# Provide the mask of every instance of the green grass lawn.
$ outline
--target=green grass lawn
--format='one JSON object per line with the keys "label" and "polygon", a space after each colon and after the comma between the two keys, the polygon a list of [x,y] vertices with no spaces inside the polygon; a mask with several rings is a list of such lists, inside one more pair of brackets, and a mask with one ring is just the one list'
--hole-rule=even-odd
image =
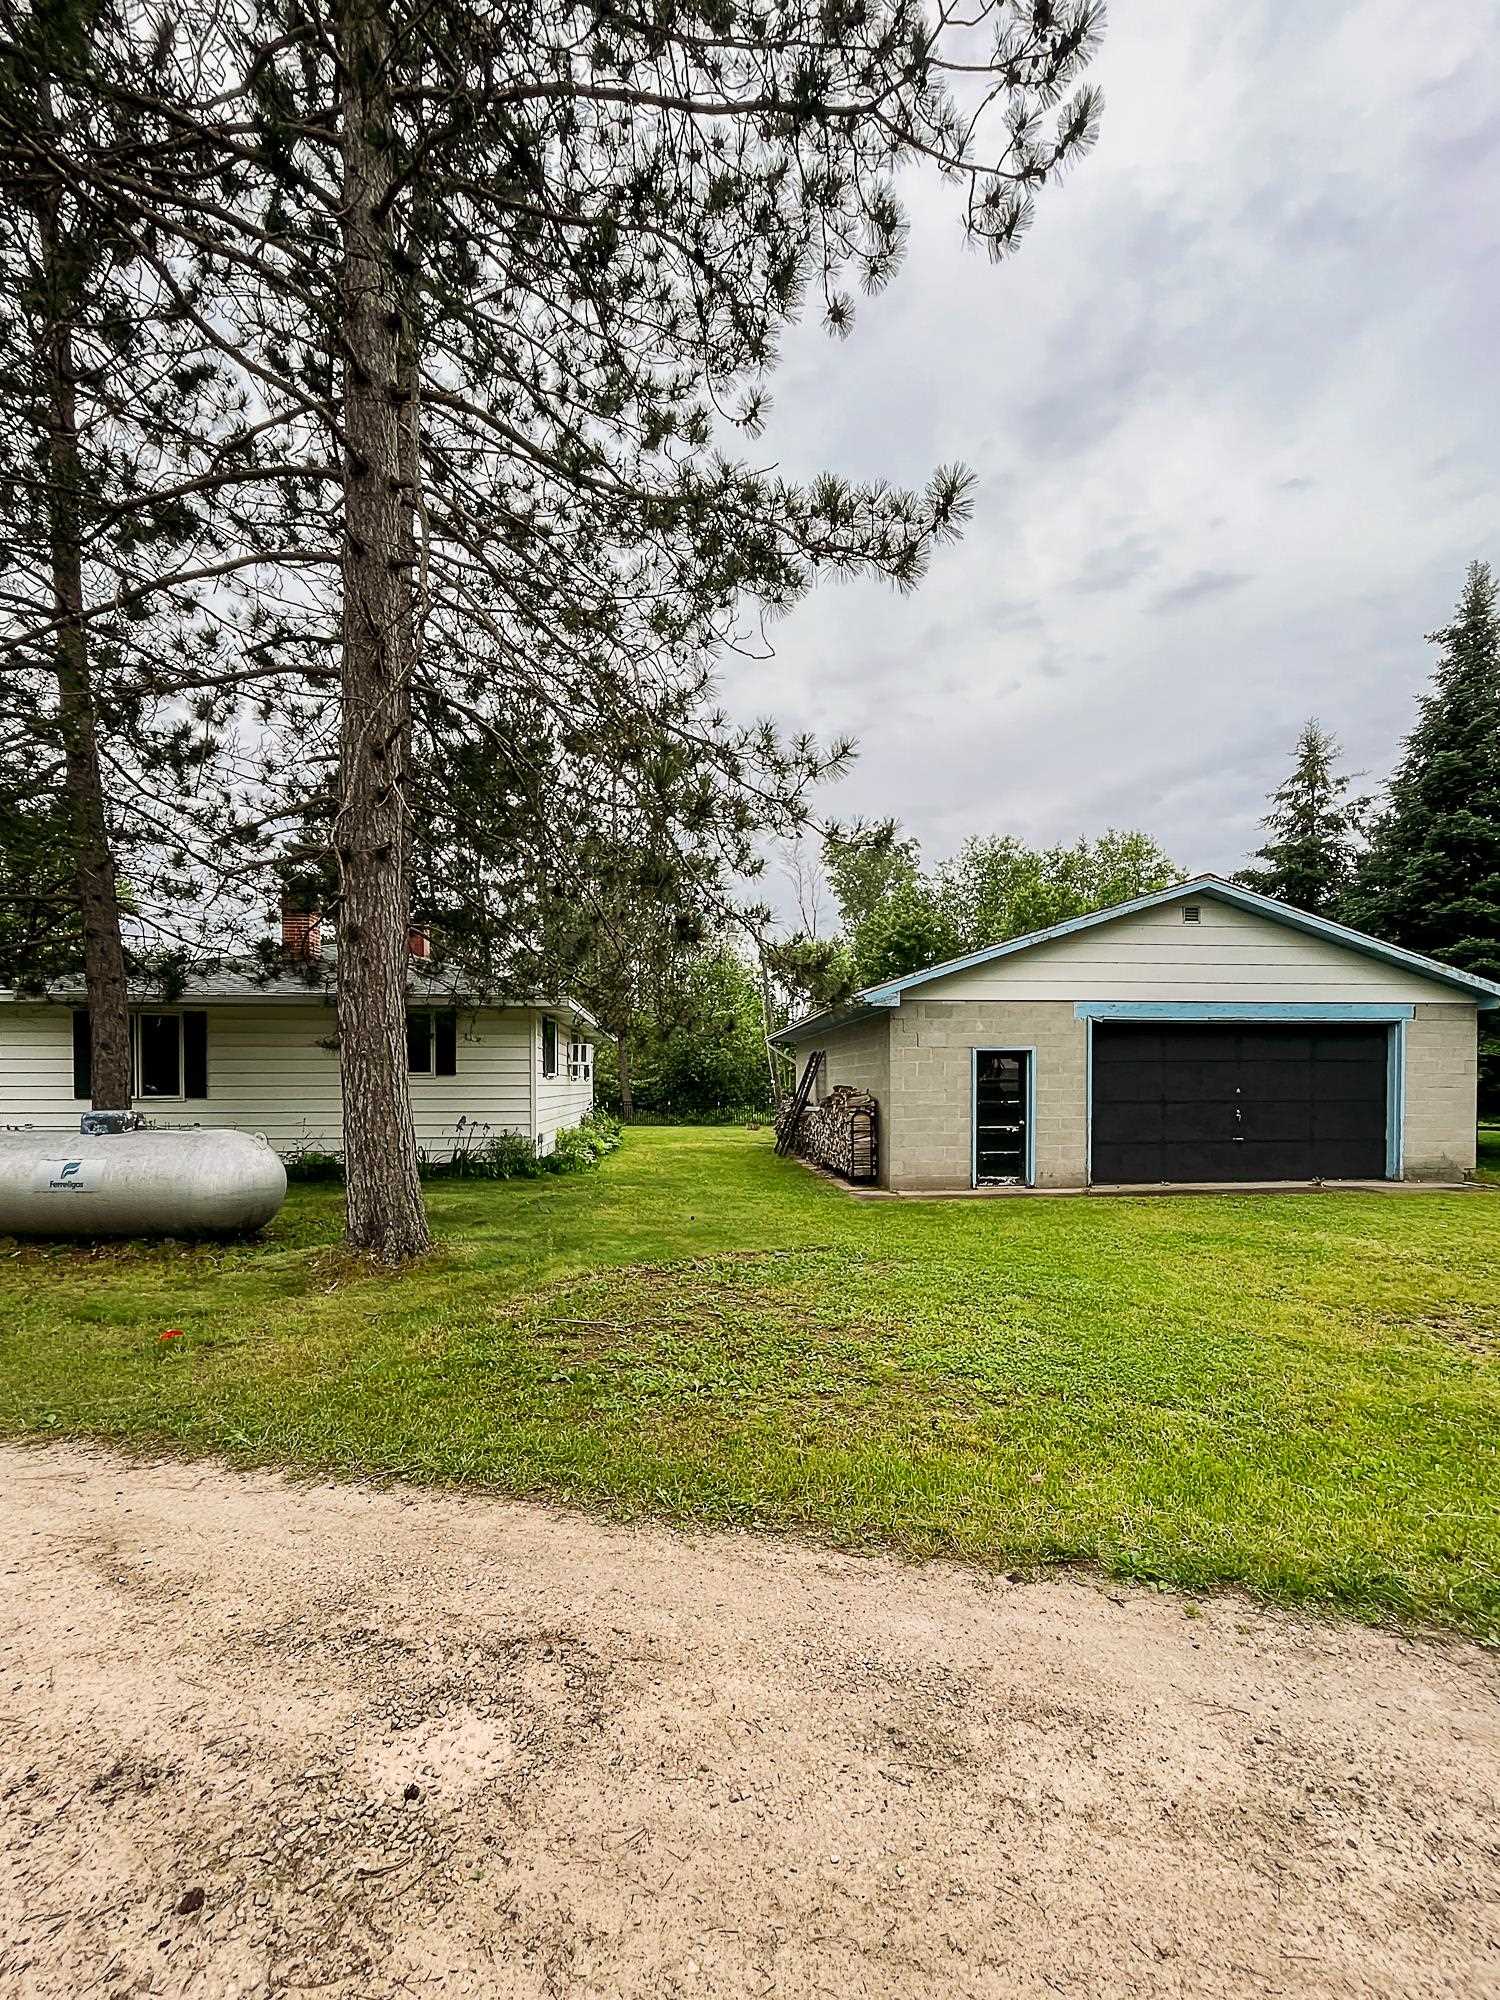
{"label": "green grass lawn", "polygon": [[394,1279],[351,1268],[338,1252],[339,1191],[298,1189],[264,1243],[85,1250],[10,1247],[0,1264],[0,1431],[215,1449],[249,1461],[549,1494],[627,1510],[809,1531],[836,1541],[1013,1566],[1085,1558],[1116,1574],[1202,1587],[1235,1582],[1270,1596],[1443,1625],[1494,1639],[1500,1626],[1500,1200],[1481,1194],[1016,1199],[916,1204],[856,1200],[773,1155],[766,1133],[637,1128],[597,1174],[510,1184],[439,1183],[428,1190],[442,1254]]}
{"label": "green grass lawn", "polygon": [[1489,1182],[1500,1182],[1500,1127],[1490,1126],[1481,1126],[1478,1131],[1477,1152],[1477,1178]]}

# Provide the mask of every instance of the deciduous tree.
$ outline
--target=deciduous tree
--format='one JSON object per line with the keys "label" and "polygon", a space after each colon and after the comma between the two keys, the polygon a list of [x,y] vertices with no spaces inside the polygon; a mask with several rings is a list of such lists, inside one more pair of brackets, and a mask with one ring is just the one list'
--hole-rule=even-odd
{"label": "deciduous tree", "polygon": [[1182,878],[1182,871],[1152,838],[1141,832],[1109,830],[1097,837],[1038,851],[1011,836],[968,839],[954,858],[937,870],[937,894],[958,938],[957,951],[973,951],[1159,890]]}
{"label": "deciduous tree", "polygon": [[834,1006],[854,992],[1156,890],[1182,878],[1176,864],[1145,833],[1109,831],[1095,839],[1038,851],[1014,836],[969,837],[954,857],[930,871],[923,869],[918,845],[891,820],[833,831],[825,845],[825,866],[838,898],[844,929],[839,939],[787,938],[776,947],[773,961],[794,1004]]}

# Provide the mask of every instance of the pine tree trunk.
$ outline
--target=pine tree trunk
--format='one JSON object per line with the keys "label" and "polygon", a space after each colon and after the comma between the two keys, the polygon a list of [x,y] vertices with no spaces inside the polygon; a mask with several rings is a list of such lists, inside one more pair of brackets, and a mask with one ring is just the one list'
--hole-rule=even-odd
{"label": "pine tree trunk", "polygon": [[[47,196],[39,214],[46,310],[39,357],[47,393],[49,492],[49,550],[57,631],[55,664],[72,853],[72,874],[82,931],[86,996],[91,1026],[90,1094],[94,1108],[128,1109],[132,1098],[128,998],[115,866],[109,842],[85,623],[83,583],[82,465],[79,451],[72,316],[78,292],[55,198]],[[50,122],[50,98],[43,89],[43,122]]]}
{"label": "pine tree trunk", "polygon": [[622,1121],[628,1122],[632,1119],[634,1111],[633,1084],[631,1073],[628,1030],[617,1036],[617,1062]]}
{"label": "pine tree trunk", "polygon": [[772,997],[769,973],[764,952],[758,942],[757,951],[762,1012],[761,1020],[763,1044],[768,1070],[771,1109],[774,1113],[782,1094],[782,1080],[778,1071],[777,1056],[771,1041]]}
{"label": "pine tree trunk", "polygon": [[333,839],[339,868],[338,1008],[347,1182],[347,1240],[352,1248],[392,1262],[430,1248],[407,1081],[406,1004],[409,951],[406,800],[413,637],[411,493],[403,481],[400,296],[390,221],[379,209],[390,188],[388,30],[381,0],[345,0],[336,21],[340,48],[343,169],[343,257],[340,283],[345,479],[339,811]]}

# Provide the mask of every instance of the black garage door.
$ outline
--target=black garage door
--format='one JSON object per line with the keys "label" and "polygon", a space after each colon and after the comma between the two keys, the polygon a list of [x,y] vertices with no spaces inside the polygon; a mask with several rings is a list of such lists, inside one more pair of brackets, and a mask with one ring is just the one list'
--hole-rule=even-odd
{"label": "black garage door", "polygon": [[1092,1179],[1100,1183],[1207,1182],[1379,1178],[1386,1173],[1387,1030],[1382,1027],[1147,1025],[1095,1022],[1093,1058]]}

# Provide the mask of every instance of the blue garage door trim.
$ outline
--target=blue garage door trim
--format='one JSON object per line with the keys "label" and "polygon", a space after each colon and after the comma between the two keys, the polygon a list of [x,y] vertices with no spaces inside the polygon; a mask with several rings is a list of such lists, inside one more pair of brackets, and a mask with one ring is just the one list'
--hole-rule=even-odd
{"label": "blue garage door trim", "polygon": [[1208,1022],[1283,1023],[1390,1023],[1410,1021],[1415,1015],[1412,1003],[1263,1003],[1241,1002],[1147,1002],[1110,1000],[1076,1002],[1075,1017],[1080,1020],[1129,1020],[1174,1023]]}

